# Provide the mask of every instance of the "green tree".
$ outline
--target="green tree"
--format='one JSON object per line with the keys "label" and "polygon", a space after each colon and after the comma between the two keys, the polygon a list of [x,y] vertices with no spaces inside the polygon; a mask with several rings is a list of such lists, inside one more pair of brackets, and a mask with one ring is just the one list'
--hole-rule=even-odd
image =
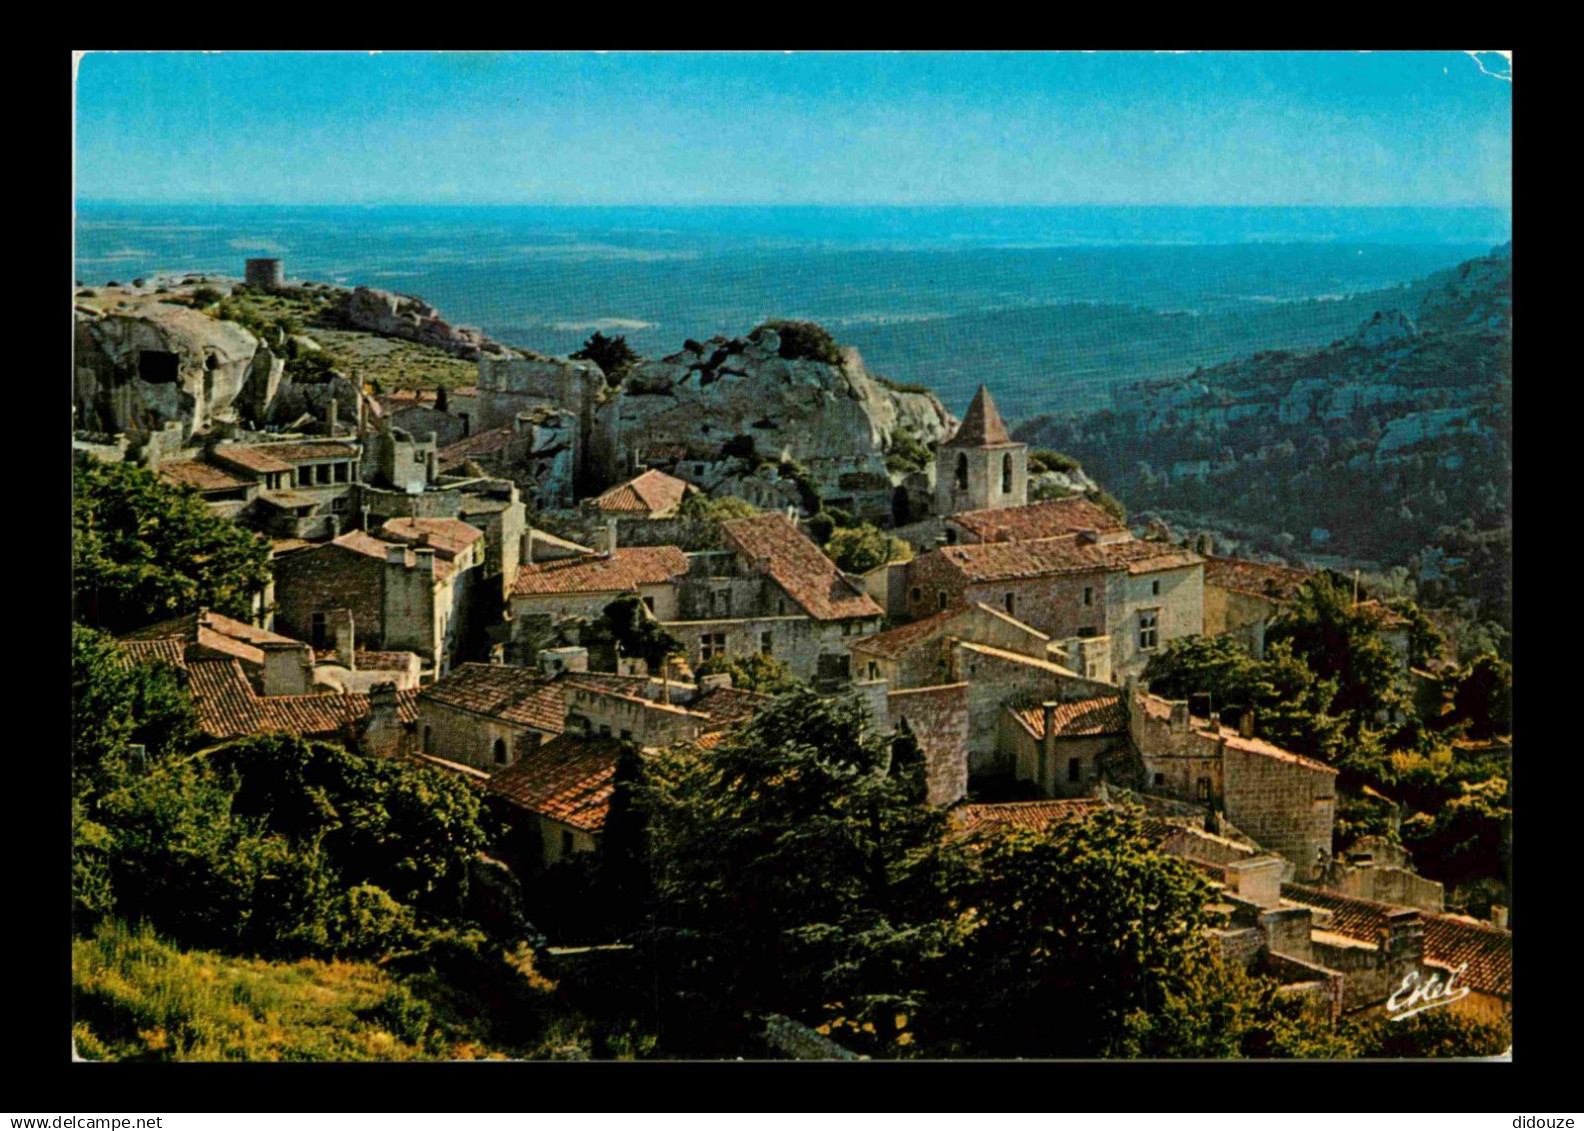
{"label": "green tree", "polygon": [[911,557],[911,550],[907,543],[886,534],[869,523],[860,526],[834,529],[824,544],[825,551],[843,572],[865,573],[891,561],[905,561]]}
{"label": "green tree", "polygon": [[733,687],[768,694],[780,694],[797,686],[798,682],[790,673],[786,665],[773,657],[762,653],[755,653],[741,659],[717,655],[703,662],[697,670],[697,675],[727,674],[732,677]]}
{"label": "green tree", "polygon": [[1509,732],[1511,728],[1511,665],[1494,654],[1485,654],[1476,658],[1459,679],[1453,694],[1455,718],[1469,721],[1469,737],[1482,739]]}
{"label": "green tree", "polygon": [[893,765],[888,738],[871,730],[863,705],[796,690],[780,697],[728,741],[709,751],[681,745],[650,758],[643,797],[648,819],[654,904],[648,945],[666,1002],[666,1032],[673,1052],[730,1051],[743,1036],[744,1017],[776,1012],[808,1016],[826,1003],[842,1002],[848,1014],[891,1031],[893,1012],[911,1010],[916,967],[944,930],[936,894],[947,817],[939,810],[920,806],[922,758]]}
{"label": "green tree", "polygon": [[608,337],[596,330],[580,350],[569,355],[573,360],[591,360],[597,364],[606,377],[609,386],[619,385],[623,376],[641,357],[627,344],[624,336]]}
{"label": "green tree", "polygon": [[1243,646],[1228,636],[1191,636],[1170,641],[1162,651],[1150,658],[1143,675],[1152,693],[1171,699],[1188,700],[1195,711],[1220,713],[1253,706],[1259,675],[1259,665]]}
{"label": "green tree", "polygon": [[943,961],[942,988],[925,1016],[926,1043],[941,1054],[1020,1057],[1091,1056],[1226,1056],[1237,1050],[1228,1019],[1240,1006],[1220,984],[1212,947],[1204,934],[1211,888],[1189,863],[1152,851],[1132,811],[1108,810],[1040,833],[1016,828],[988,837],[977,855],[974,877],[958,897],[962,927],[958,943]]}
{"label": "green tree", "polygon": [[1358,1032],[1359,1055],[1372,1058],[1484,1057],[1501,1055],[1511,1047],[1511,1029],[1505,1025],[1494,1025],[1460,1015],[1445,1007],[1423,1011],[1404,1020],[1361,1028]]}
{"label": "green tree", "polygon": [[1104,510],[1119,523],[1125,524],[1127,520],[1127,513],[1125,508],[1122,504],[1103,489],[1098,487],[1086,492],[1086,497]]}
{"label": "green tree", "polygon": [[757,340],[762,331],[768,329],[777,333],[780,341],[778,353],[780,357],[791,360],[810,360],[832,365],[842,365],[842,357],[838,346],[832,335],[817,323],[806,321],[772,320],[762,324],[750,333],[750,339]]}
{"label": "green tree", "polygon": [[116,640],[101,632],[74,623],[72,635],[72,713],[74,797],[91,798],[125,774],[128,749],[133,744],[143,745],[149,759],[161,759],[189,748],[198,735],[196,714],[181,672],[163,663],[131,665]]}
{"label": "green tree", "polygon": [[1379,637],[1376,615],[1352,605],[1350,594],[1329,577],[1321,574],[1301,586],[1282,614],[1267,632],[1267,643],[1287,642],[1298,659],[1320,679],[1334,681],[1337,689],[1330,710],[1343,719],[1344,731],[1351,737],[1373,722],[1378,714],[1399,705],[1397,656]]}
{"label": "green tree", "polygon": [[211,512],[196,492],[166,482],[142,467],[85,460],[79,463],[74,475],[73,556],[75,618],[115,633],[204,607],[242,620],[251,617],[253,599],[269,581],[269,541]]}
{"label": "green tree", "polygon": [[683,643],[662,627],[636,594],[629,594],[610,603],[603,609],[603,618],[622,654],[643,658],[650,672],[658,673],[668,659],[687,654]]}
{"label": "green tree", "polygon": [[1060,452],[1049,449],[1037,449],[1030,452],[1028,458],[1028,470],[1032,475],[1048,471],[1067,473],[1081,471],[1080,461]]}
{"label": "green tree", "polygon": [[1430,669],[1439,663],[1446,647],[1445,637],[1415,602],[1404,598],[1392,601],[1388,606],[1409,621],[1409,645],[1411,666],[1422,669]]}

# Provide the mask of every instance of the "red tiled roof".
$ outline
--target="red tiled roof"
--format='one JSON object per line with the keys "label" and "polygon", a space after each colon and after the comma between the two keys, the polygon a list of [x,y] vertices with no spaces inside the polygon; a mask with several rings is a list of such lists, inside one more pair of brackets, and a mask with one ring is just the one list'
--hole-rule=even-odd
{"label": "red tiled roof", "polygon": [[862,637],[850,645],[850,651],[874,655],[887,659],[897,659],[969,610],[968,603],[956,602],[946,609],[919,620],[907,623],[887,631]]}
{"label": "red tiled roof", "polygon": [[[1124,733],[1128,728],[1121,692],[1067,702],[1058,703],[1053,713],[1055,737],[1073,737]],[[1030,700],[1006,707],[1035,739],[1045,738],[1044,708],[1041,702]]]}
{"label": "red tiled roof", "polygon": [[446,518],[418,518],[403,517],[388,519],[380,528],[380,534],[395,542],[434,548],[438,554],[451,560],[485,537],[483,531],[461,520]]}
{"label": "red tiled roof", "polygon": [[1102,508],[1082,496],[1035,503],[1019,507],[995,508],[961,513],[948,517],[946,521],[955,524],[981,542],[1027,541],[1075,534],[1082,531],[1113,531],[1125,528]]}
{"label": "red tiled roof", "polygon": [[983,447],[1008,445],[1012,443],[1003,421],[986,386],[981,383],[958,430],[946,446],[953,447]]}
{"label": "red tiled roof", "polygon": [[137,640],[123,639],[119,641],[123,668],[158,662],[163,662],[179,668],[185,668],[185,643],[176,637],[156,640]]}
{"label": "red tiled roof", "polygon": [[1029,579],[1059,574],[1125,571],[1133,575],[1198,564],[1203,559],[1187,549],[1162,543],[1132,540],[1081,544],[1077,534],[1061,537],[1019,542],[996,542],[942,547],[932,552],[958,568],[969,582]]}
{"label": "red tiled roof", "polygon": [[579,557],[521,565],[512,591],[514,596],[562,594],[615,593],[634,591],[643,585],[663,584],[688,571],[687,555],[676,546],[618,548],[614,556]]}
{"label": "red tiled roof", "polygon": [[175,460],[161,463],[156,470],[160,476],[179,485],[190,487],[200,491],[227,490],[251,486],[253,481],[238,478],[221,469],[197,460]]}
{"label": "red tiled roof", "polygon": [[804,534],[778,511],[747,518],[726,521],[720,524],[725,540],[754,566],[765,559],[769,577],[810,615],[819,620],[884,616],[883,611],[868,595],[843,577],[836,565]]}
{"label": "red tiled roof", "polygon": [[954,810],[952,816],[963,835],[1014,828],[1042,831],[1053,825],[1086,818],[1105,806],[1099,799],[1053,799],[1021,802],[966,804]]}
{"label": "red tiled roof", "polygon": [[508,446],[517,433],[510,424],[498,428],[480,432],[438,449],[437,462],[442,466],[452,466],[477,457],[497,454]]}
{"label": "red tiled roof", "polygon": [[608,815],[617,762],[622,748],[621,740],[610,736],[560,735],[520,758],[517,762],[493,774],[486,787],[488,791],[519,807],[593,834],[601,831]]}
{"label": "red tiled roof", "polygon": [[1218,737],[1227,747],[1268,757],[1334,775],[1340,773],[1336,768],[1321,762],[1293,753],[1262,739],[1242,737],[1237,731],[1222,727],[1217,730],[1210,730],[1203,720],[1194,719],[1201,733]]}
{"label": "red tiled roof", "polygon": [[293,470],[293,465],[267,451],[268,445],[262,448],[236,445],[219,445],[212,451],[212,458],[259,474],[287,472]]}
{"label": "red tiled roof", "polygon": [[419,702],[431,702],[468,711],[552,734],[560,734],[564,727],[565,711],[563,690],[536,669],[494,664],[465,663],[441,679],[418,692]]}
{"label": "red tiled roof", "polygon": [[[1468,962],[1468,969],[1460,980],[1479,992],[1511,998],[1511,932],[1450,915],[1420,912],[1424,923],[1425,959],[1454,968]],[[1283,883],[1282,896],[1289,901],[1333,912],[1328,929],[1343,936],[1378,944],[1390,913],[1404,909],[1297,884]]]}
{"label": "red tiled roof", "polygon": [[698,489],[690,483],[652,468],[625,483],[615,486],[593,500],[590,505],[596,509],[609,512],[645,514],[658,517],[665,516],[676,509],[688,493],[697,493]]}
{"label": "red tiled roof", "polygon": [[360,451],[358,447],[347,443],[328,440],[324,441],[284,442],[246,447],[219,447],[215,451],[233,453],[246,450],[266,454],[271,458],[291,464],[324,460],[341,460],[358,458]]}
{"label": "red tiled roof", "polygon": [[182,655],[200,658],[217,656],[235,658],[256,669],[264,664],[264,654],[260,646],[267,644],[301,645],[301,642],[207,610],[201,610],[136,630],[125,637],[125,641],[173,640],[179,642]]}
{"label": "red tiled roof", "polygon": [[722,687],[706,691],[699,695],[688,705],[690,709],[707,714],[710,720],[706,727],[708,731],[722,730],[748,722],[760,710],[769,704],[773,697],[769,695],[744,689]]}
{"label": "red tiled roof", "polygon": [[1290,600],[1299,587],[1313,576],[1310,571],[1240,559],[1211,557],[1204,560],[1204,585],[1279,601]]}
{"label": "red tiled roof", "polygon": [[[258,697],[236,659],[195,660],[187,663],[191,690],[202,730],[213,738],[222,739],[276,730],[312,737],[342,735],[370,712],[369,695],[359,693]],[[403,723],[416,721],[416,691],[397,691],[398,717]]]}
{"label": "red tiled roof", "polygon": [[[401,545],[406,556],[406,565],[416,565],[416,558],[412,550],[401,543],[386,543],[362,530],[354,530],[341,535],[320,546],[332,546],[384,561],[386,557],[387,546]],[[434,566],[435,575],[439,580],[451,576],[456,568],[437,551]]]}

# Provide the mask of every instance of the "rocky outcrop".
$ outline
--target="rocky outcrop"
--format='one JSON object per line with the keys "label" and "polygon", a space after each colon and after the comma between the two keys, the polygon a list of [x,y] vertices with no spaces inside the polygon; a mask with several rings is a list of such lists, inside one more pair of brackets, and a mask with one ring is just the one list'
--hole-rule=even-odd
{"label": "rocky outcrop", "polygon": [[1410,340],[1418,336],[1418,331],[1412,320],[1402,311],[1394,309],[1378,312],[1361,326],[1352,339],[1354,343],[1371,349],[1384,346],[1392,342]]}
{"label": "rocky outcrop", "polygon": [[418,298],[362,286],[344,293],[331,316],[348,328],[411,341],[472,360],[488,355],[501,357],[520,356],[518,352],[502,345],[476,329],[453,326],[442,318],[436,308]]}
{"label": "rocky outcrop", "polygon": [[883,458],[898,430],[908,430],[924,444],[949,438],[958,423],[931,392],[898,391],[870,374],[856,348],[840,347],[840,363],[782,356],[780,336],[765,328],[750,337],[687,343],[683,350],[661,360],[640,362],[627,373],[619,405],[618,442],[621,449],[640,454],[659,446],[688,449],[703,456],[746,448],[743,436],[752,440],[753,458],[778,462],[786,458],[804,466],[821,494],[865,489],[860,477],[873,478],[883,492],[891,484]]}
{"label": "rocky outcrop", "polygon": [[209,430],[215,423],[248,422],[264,416],[281,380],[285,364],[244,327],[215,319],[185,306],[149,300],[122,310],[97,311],[76,306],[74,404],[77,428],[95,432],[146,436],[178,422],[185,436]]}

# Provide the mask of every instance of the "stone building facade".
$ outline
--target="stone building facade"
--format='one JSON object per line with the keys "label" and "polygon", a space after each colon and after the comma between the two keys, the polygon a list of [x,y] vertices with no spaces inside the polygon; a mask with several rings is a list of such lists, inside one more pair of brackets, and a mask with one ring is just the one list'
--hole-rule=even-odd
{"label": "stone building facade", "polygon": [[940,516],[992,508],[1021,506],[1027,503],[1027,445],[1012,441],[987,388],[981,383],[956,434],[938,447],[936,455],[935,513]]}

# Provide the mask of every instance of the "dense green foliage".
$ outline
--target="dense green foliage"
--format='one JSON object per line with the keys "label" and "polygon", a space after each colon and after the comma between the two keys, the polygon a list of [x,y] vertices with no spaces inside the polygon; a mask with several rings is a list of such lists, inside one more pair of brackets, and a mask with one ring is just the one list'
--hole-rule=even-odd
{"label": "dense green foliage", "polygon": [[1074,472],[1082,470],[1079,461],[1063,453],[1049,449],[1035,449],[1030,452],[1028,458],[1028,470],[1031,475],[1047,472]]}
{"label": "dense green foliage", "polygon": [[748,337],[756,340],[761,331],[769,329],[777,333],[780,341],[778,353],[780,357],[790,360],[810,360],[832,365],[842,365],[842,359],[838,345],[830,333],[816,323],[807,321],[773,320],[762,324],[753,330]]}
{"label": "dense green foliage", "polygon": [[591,360],[597,364],[606,377],[608,385],[618,385],[628,369],[640,359],[639,355],[628,345],[624,336],[606,337],[601,331],[595,331],[580,350],[569,355],[573,360]]}
{"label": "dense green foliage", "polygon": [[685,646],[672,634],[663,628],[643,604],[642,599],[637,594],[629,594],[610,603],[603,609],[603,617],[622,655],[642,657],[651,672],[659,672],[666,661],[674,657],[686,654]]}
{"label": "dense green foliage", "polygon": [[866,573],[891,561],[908,561],[912,556],[911,547],[901,539],[889,535],[870,524],[864,522],[861,526],[833,529],[824,544],[824,550],[842,571],[850,573]]}
{"label": "dense green foliage", "polygon": [[888,471],[894,474],[904,474],[926,471],[933,461],[934,455],[928,446],[920,440],[910,427],[904,425],[895,429],[889,439],[884,462]]}
{"label": "dense green foliage", "polygon": [[76,620],[117,633],[204,607],[243,620],[251,618],[253,598],[269,582],[269,541],[211,512],[196,492],[168,483],[140,466],[82,460],[75,469],[73,509],[73,587]]}
{"label": "dense green foliage", "polygon": [[786,665],[773,657],[762,653],[753,653],[744,658],[734,658],[718,654],[702,663],[697,670],[697,675],[727,674],[732,676],[733,687],[768,694],[778,694],[792,689],[799,682],[789,672]]}
{"label": "dense green foliage", "polygon": [[1482,739],[1511,732],[1511,698],[1512,680],[1511,665],[1494,655],[1487,654],[1476,658],[1459,678],[1452,699],[1455,719],[1468,723],[1468,733],[1471,738]]}
{"label": "dense green foliage", "polygon": [[1352,604],[1351,595],[1323,573],[1303,584],[1266,635],[1269,644],[1286,643],[1317,678],[1336,684],[1329,712],[1343,718],[1345,733],[1354,738],[1380,714],[1402,705],[1398,687],[1399,663],[1395,652],[1379,637],[1379,612]]}

